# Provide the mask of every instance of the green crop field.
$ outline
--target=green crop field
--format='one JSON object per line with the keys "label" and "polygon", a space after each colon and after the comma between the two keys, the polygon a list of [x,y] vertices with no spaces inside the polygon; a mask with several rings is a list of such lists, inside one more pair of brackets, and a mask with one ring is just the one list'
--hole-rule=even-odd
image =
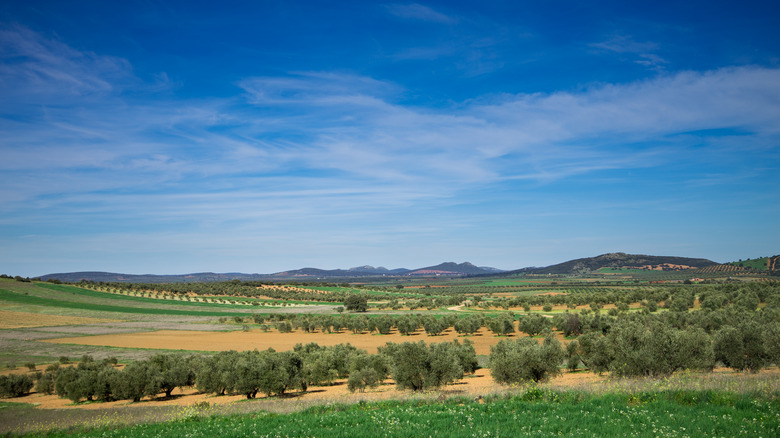
{"label": "green crop field", "polygon": [[[0,288],[0,302],[4,302],[63,309],[76,309],[89,311],[137,314],[161,315],[202,316],[228,316],[241,315],[246,316],[246,312],[235,312],[237,308],[243,309],[262,310],[262,306],[242,306],[211,304],[184,301],[164,300],[98,292],[72,286],[41,283],[21,283],[9,280],[1,280],[0,285],[6,288]],[[182,310],[176,306],[194,307],[192,310]],[[139,304],[133,307],[129,304]]]}
{"label": "green crop field", "polygon": [[[135,314],[164,315],[209,316],[232,316],[231,312],[203,311],[192,311],[158,308],[119,306],[95,304],[85,303],[43,298],[35,296],[22,295],[4,289],[0,289],[0,301],[50,307],[77,309],[104,312],[111,312]],[[242,313],[234,313],[237,315],[246,315]]]}
{"label": "green crop field", "polygon": [[760,271],[768,271],[768,257],[761,257],[763,258],[749,259],[742,261],[727,263],[730,265],[752,269]]}

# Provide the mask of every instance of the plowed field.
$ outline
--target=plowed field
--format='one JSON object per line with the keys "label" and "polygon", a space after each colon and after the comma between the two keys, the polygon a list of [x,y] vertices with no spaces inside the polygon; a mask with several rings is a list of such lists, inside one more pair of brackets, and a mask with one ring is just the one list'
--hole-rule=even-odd
{"label": "plowed field", "polygon": [[[354,334],[350,332],[332,333],[306,333],[299,330],[291,333],[280,333],[276,331],[264,332],[257,329],[247,331],[213,332],[173,330],[163,330],[150,332],[59,338],[42,341],[55,343],[132,348],[180,350],[213,351],[266,349],[273,348],[278,351],[292,350],[296,344],[313,342],[323,346],[331,346],[343,343],[349,343],[372,354],[377,352],[377,347],[389,342],[395,343],[424,341],[430,343],[468,339],[473,342],[477,355],[488,355],[491,347],[507,337],[497,337],[484,328],[473,336],[461,337],[450,328],[440,336],[431,336],[419,331],[412,335],[404,336],[394,332],[387,335],[369,334]],[[516,332],[515,336],[525,336]]]}
{"label": "plowed field", "polygon": [[92,318],[88,317],[73,317],[22,312],[0,310],[0,329],[12,329],[34,327],[57,326],[73,325],[94,324],[108,322],[116,322],[117,320]]}

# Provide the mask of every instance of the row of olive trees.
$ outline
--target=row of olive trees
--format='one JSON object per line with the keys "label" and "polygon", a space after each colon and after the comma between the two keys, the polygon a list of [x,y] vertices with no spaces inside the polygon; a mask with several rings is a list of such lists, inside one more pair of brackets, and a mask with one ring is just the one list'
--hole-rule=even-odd
{"label": "row of olive trees", "polygon": [[543,380],[560,372],[560,366],[566,359],[566,367],[574,371],[581,363],[597,373],[608,372],[617,377],[633,377],[638,376],[663,377],[682,369],[710,371],[718,364],[740,371],[756,372],[772,364],[780,365],[780,322],[763,323],[759,320],[746,319],[735,325],[726,325],[710,334],[700,327],[677,328],[659,319],[621,319],[610,326],[606,334],[596,331],[590,331],[571,341],[564,349],[550,331],[541,344],[530,337],[501,341],[491,349],[489,364],[493,378],[500,383],[514,383]]}
{"label": "row of olive trees", "polygon": [[700,327],[677,328],[659,321],[623,320],[614,325],[605,336],[592,331],[579,337],[568,345],[570,368],[575,368],[580,361],[587,367],[597,372],[608,371],[618,376],[665,376],[682,369],[711,370],[719,363],[736,370],[756,372],[772,364],[780,364],[780,323],[761,324],[752,320],[746,320],[736,325],[727,325],[710,334]]}
{"label": "row of olive trees", "polygon": [[[219,395],[240,393],[250,399],[262,393],[268,396],[284,394],[292,390],[306,391],[310,385],[330,385],[337,379],[348,378],[348,388],[353,391],[362,391],[369,387],[375,387],[391,376],[399,387],[417,390],[440,386],[458,379],[466,373],[472,373],[478,368],[476,355],[473,345],[467,341],[463,343],[456,342],[426,345],[422,343],[387,344],[373,355],[347,344],[325,347],[312,343],[306,345],[298,344],[293,351],[277,352],[272,349],[261,351],[228,351],[209,356],[185,356],[174,354],[157,354],[148,359],[132,362],[121,370],[115,367],[115,361],[96,361],[86,355],[76,367],[61,367],[57,364],[51,366],[37,379],[36,391],[49,394],[55,393],[74,402],[86,400],[97,401],[125,400],[140,401],[143,397],[163,394],[169,397],[175,388],[194,386],[201,392]],[[5,376],[0,381],[0,391],[7,386],[9,390],[0,394],[4,396],[19,396],[29,392],[33,385],[30,376]]]}
{"label": "row of olive trees", "polygon": [[0,397],[6,398],[9,397],[20,397],[26,395],[33,387],[34,383],[32,378],[25,374],[12,374],[10,375],[0,375]]}

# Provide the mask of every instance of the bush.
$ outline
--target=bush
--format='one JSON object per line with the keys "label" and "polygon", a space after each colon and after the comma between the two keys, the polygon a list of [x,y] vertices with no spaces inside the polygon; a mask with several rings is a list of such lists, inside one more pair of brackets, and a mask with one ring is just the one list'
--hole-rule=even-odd
{"label": "bush", "polygon": [[494,380],[499,383],[510,384],[515,384],[527,381],[540,381],[559,373],[559,365],[566,355],[560,344],[552,334],[548,334],[542,344],[531,338],[521,338],[514,340],[503,340],[491,348],[489,360],[489,366]]}

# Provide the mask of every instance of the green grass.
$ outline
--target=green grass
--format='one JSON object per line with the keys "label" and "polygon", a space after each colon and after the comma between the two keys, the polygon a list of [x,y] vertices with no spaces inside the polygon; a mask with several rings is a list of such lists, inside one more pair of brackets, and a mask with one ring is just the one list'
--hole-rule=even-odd
{"label": "green grass", "polygon": [[[48,289],[57,291],[66,292],[88,297],[108,299],[115,299],[147,303],[158,305],[178,305],[202,307],[220,307],[235,306],[235,304],[212,303],[208,303],[192,301],[143,297],[91,290],[75,286],[50,284],[51,283],[35,283],[39,286]],[[288,300],[283,300],[261,299],[249,297],[198,296],[202,298],[225,300],[230,300],[242,303],[249,303],[258,302],[261,306],[265,304],[279,304],[283,303],[292,304],[320,305],[327,304],[341,304],[336,303]]]}
{"label": "green grass", "polygon": [[199,316],[247,316],[247,313],[210,311],[195,311],[159,308],[153,307],[139,307],[119,306],[69,301],[55,299],[17,293],[4,289],[0,289],[0,301],[4,301],[21,304],[60,308],[74,309],[104,312],[139,314],[160,315]]}
{"label": "green grass", "polygon": [[[678,391],[646,393],[593,395],[581,392],[553,392],[533,388],[522,395],[489,400],[484,404],[461,398],[451,399],[445,402],[415,401],[395,401],[314,407],[298,413],[280,415],[263,412],[239,415],[202,417],[195,411],[177,421],[120,428],[85,431],[83,437],[187,437],[290,436],[342,437],[478,436],[659,437],[697,436],[758,437],[776,436],[780,423],[780,406],[778,402],[741,395],[708,391]],[[55,433],[47,436],[71,436],[73,431]]]}
{"label": "green grass", "polygon": [[[369,295],[380,295],[378,296],[391,295],[400,298],[419,297],[423,297],[423,294],[408,292],[403,289],[399,290],[379,290],[363,289],[351,287],[331,286],[297,286],[303,289],[315,291],[346,293],[353,293]],[[415,291],[420,289],[414,289]]]}
{"label": "green grass", "polygon": [[763,271],[768,271],[768,257],[764,257],[762,258],[753,259],[749,259],[739,262],[731,262],[726,264],[737,266],[741,266],[747,268]]}
{"label": "green grass", "polygon": [[[74,286],[43,283],[37,283],[38,286],[46,289],[74,294],[88,297],[124,301],[128,301],[158,305],[176,305],[200,307],[211,307],[234,306],[231,304],[193,302],[182,300],[173,300],[175,299],[166,300],[155,298],[142,297],[90,290]],[[252,300],[244,297],[241,301],[251,302]]]}
{"label": "green grass", "polygon": [[[208,303],[194,301],[153,298],[98,291],[83,288],[75,286],[51,284],[51,283],[40,282],[35,284],[43,288],[56,291],[65,292],[88,297],[107,299],[116,299],[148,303],[156,305],[176,305],[208,307],[234,306],[236,304]],[[263,299],[248,297],[229,297],[210,295],[200,295],[199,298],[210,299],[228,300],[250,304],[257,301],[261,306],[265,304],[279,304],[283,303],[292,304],[319,305],[328,304],[341,304],[336,302],[308,301],[273,299]]]}
{"label": "green grass", "polygon": [[627,268],[600,268],[595,272],[600,273],[627,273],[625,274],[634,273],[643,273],[647,272],[647,270]]}

